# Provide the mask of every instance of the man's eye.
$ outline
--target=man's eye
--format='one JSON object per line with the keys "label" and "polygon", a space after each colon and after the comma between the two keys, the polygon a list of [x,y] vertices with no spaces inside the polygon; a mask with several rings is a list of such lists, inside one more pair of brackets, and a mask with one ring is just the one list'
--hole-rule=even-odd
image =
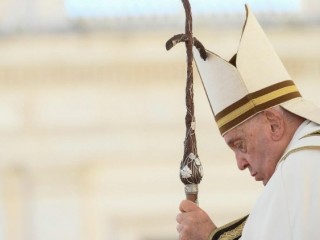
{"label": "man's eye", "polygon": [[246,147],[244,142],[238,142],[234,144],[234,146],[236,149],[241,151],[242,152],[246,152]]}

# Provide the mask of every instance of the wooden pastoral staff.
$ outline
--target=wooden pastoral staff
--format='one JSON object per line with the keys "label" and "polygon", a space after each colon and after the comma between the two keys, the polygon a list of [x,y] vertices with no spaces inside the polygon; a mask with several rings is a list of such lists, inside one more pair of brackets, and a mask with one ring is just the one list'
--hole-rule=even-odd
{"label": "wooden pastoral staff", "polygon": [[186,104],[187,112],[185,117],[186,133],[184,144],[184,154],[180,166],[180,179],[185,185],[186,198],[198,204],[198,186],[203,176],[202,166],[198,156],[197,150],[195,130],[195,118],[194,114],[193,91],[193,45],[199,50],[201,57],[205,60],[207,56],[205,49],[201,43],[197,39],[193,37],[192,28],[192,16],[190,4],[188,0],[182,0],[186,15],[185,28],[185,33],[176,35],[174,36],[166,42],[166,49],[169,50],[178,43],[185,42],[187,57],[187,72],[186,95]]}
{"label": "wooden pastoral staff", "polygon": [[[180,166],[180,179],[185,185],[186,198],[198,204],[198,185],[202,179],[203,175],[202,166],[198,156],[197,149],[195,131],[195,122],[193,96],[193,45],[199,51],[200,57],[204,60],[208,59],[207,52],[204,47],[192,34],[192,17],[190,4],[188,0],[182,0],[186,15],[185,28],[185,33],[176,35],[169,39],[166,43],[166,49],[169,50],[178,43],[185,41],[187,57],[187,72],[186,95],[186,105],[187,111],[185,119],[186,129],[186,134],[184,144],[184,154]],[[248,215],[244,217],[227,224],[218,228],[213,232],[211,234],[209,238],[213,240],[235,240],[241,238],[242,231]]]}
{"label": "wooden pastoral staff", "polygon": [[[185,33],[176,35],[167,41],[166,46],[167,50],[169,50],[179,42],[185,42],[187,55],[187,73],[186,96],[186,105],[187,111],[185,119],[186,129],[186,134],[184,144],[184,153],[180,168],[180,179],[185,185],[186,198],[198,204],[198,186],[203,176],[202,166],[198,156],[196,143],[195,128],[194,103],[193,102],[193,69],[192,65],[193,61],[193,47],[194,45],[199,52],[200,56],[203,60],[207,60],[207,52],[203,46],[192,34],[192,19],[190,3],[186,0],[182,0],[183,5],[186,13]],[[227,224],[216,229],[215,231],[211,233],[209,238],[213,240],[235,240],[241,238],[242,231],[248,215],[244,217]]]}

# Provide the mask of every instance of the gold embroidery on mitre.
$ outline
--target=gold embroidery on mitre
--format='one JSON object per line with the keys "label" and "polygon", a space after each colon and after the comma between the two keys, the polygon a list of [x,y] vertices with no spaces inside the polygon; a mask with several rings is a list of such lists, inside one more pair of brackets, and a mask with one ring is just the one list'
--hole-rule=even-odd
{"label": "gold embroidery on mitre", "polygon": [[301,96],[297,88],[292,81],[288,80],[268,87],[253,93],[249,94],[225,109],[216,115],[216,121],[219,128],[222,133],[225,132],[234,126],[240,123],[244,120],[258,112],[281,103],[297,97],[301,97]]}

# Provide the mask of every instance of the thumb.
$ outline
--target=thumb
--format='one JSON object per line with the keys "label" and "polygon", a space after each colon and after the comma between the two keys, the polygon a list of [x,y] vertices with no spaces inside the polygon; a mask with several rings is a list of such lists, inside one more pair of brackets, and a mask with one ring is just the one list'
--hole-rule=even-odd
{"label": "thumb", "polygon": [[195,203],[191,201],[187,200],[183,200],[180,204],[179,209],[182,212],[189,212],[194,211],[198,209],[199,209],[198,205]]}

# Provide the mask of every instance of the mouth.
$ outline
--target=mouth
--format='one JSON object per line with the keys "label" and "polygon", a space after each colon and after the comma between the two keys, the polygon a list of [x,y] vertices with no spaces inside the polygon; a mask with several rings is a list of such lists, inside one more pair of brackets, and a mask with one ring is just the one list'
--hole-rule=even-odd
{"label": "mouth", "polygon": [[257,172],[253,172],[252,174],[251,172],[251,176],[256,180],[254,181],[262,181],[261,176],[260,178]]}
{"label": "mouth", "polygon": [[252,172],[251,175],[253,177],[255,177],[257,174],[257,172]]}

